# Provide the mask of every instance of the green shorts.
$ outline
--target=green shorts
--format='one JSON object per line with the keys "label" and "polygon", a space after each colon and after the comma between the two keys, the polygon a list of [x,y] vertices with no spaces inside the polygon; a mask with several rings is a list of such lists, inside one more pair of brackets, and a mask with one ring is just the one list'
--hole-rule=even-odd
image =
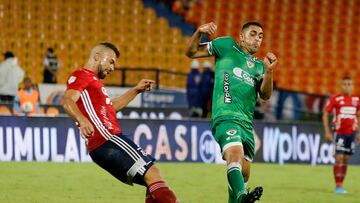
{"label": "green shorts", "polygon": [[242,145],[243,147],[245,158],[249,161],[253,161],[255,146],[253,131],[253,127],[251,124],[247,123],[242,124],[238,121],[232,120],[222,121],[218,122],[214,125],[212,129],[214,137],[220,146],[222,153],[231,146]]}

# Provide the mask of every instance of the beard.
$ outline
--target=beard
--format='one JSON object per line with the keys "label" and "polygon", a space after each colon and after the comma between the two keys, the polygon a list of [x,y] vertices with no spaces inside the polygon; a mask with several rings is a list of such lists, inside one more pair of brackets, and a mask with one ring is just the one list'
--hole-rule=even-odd
{"label": "beard", "polygon": [[101,65],[100,63],[97,68],[98,70],[98,76],[100,79],[104,79],[106,76],[105,71]]}

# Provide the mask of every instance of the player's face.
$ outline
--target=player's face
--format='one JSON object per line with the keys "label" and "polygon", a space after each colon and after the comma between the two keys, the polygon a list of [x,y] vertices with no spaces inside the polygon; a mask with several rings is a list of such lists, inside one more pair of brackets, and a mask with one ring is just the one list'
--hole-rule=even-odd
{"label": "player's face", "polygon": [[353,89],[353,81],[349,79],[345,79],[344,81],[343,79],[341,86],[343,93],[348,95],[352,93]]}
{"label": "player's face", "polygon": [[27,78],[25,78],[24,81],[24,88],[26,89],[30,89],[32,87],[32,83],[31,79]]}
{"label": "player's face", "polygon": [[254,54],[257,52],[261,45],[263,37],[263,32],[262,28],[253,25],[242,31],[240,37],[240,41],[242,45],[250,54]]}
{"label": "player's face", "polygon": [[98,77],[102,79],[103,79],[114,70],[116,61],[116,56],[114,52],[112,51],[106,51],[100,54],[100,59],[98,65]]}

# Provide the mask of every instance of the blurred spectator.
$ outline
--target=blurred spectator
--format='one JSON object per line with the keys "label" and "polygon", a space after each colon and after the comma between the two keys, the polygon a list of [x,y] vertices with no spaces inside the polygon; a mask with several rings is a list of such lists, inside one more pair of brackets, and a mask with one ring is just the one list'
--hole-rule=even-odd
{"label": "blurred spectator", "polygon": [[31,78],[27,77],[26,76],[23,82],[23,88],[19,90],[16,97],[15,96],[14,109],[14,114],[17,115],[22,115],[33,116],[40,113],[39,96],[39,92],[35,89],[33,84],[31,80]]}
{"label": "blurred spectator", "polygon": [[47,50],[46,57],[45,55],[44,62],[44,75],[43,82],[46,83],[56,83],[56,74],[59,68],[59,62],[57,57],[54,53],[54,52],[53,48],[49,47]]}
{"label": "blurred spectator", "polygon": [[198,60],[194,59],[191,63],[191,70],[187,77],[187,96],[189,108],[190,116],[193,117],[201,117],[202,115],[202,109],[201,104],[202,106],[200,91],[200,86],[201,74],[199,70],[200,66],[200,64]]}
{"label": "blurred spectator", "polygon": [[11,103],[13,102],[16,95],[19,87],[19,83],[23,80],[24,74],[24,70],[20,67],[19,67],[17,58],[16,58],[12,52],[8,51],[4,53],[4,58],[5,60],[1,63],[0,64],[0,101],[3,102]]}
{"label": "blurred spectator", "polygon": [[208,113],[211,112],[212,95],[214,83],[214,73],[212,64],[207,60],[203,63],[204,70],[201,76],[200,85],[200,90],[202,109],[202,116],[203,118],[208,117]]}
{"label": "blurred spectator", "polygon": [[299,120],[300,118],[300,114],[302,106],[302,104],[300,100],[300,94],[296,92],[287,90],[281,90],[283,91],[279,91],[278,96],[276,112],[276,118],[279,119],[290,119]]}

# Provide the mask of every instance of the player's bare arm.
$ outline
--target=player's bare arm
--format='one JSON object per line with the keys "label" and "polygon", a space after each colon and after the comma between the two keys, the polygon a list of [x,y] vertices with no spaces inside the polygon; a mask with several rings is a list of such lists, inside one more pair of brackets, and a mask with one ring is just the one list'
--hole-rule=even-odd
{"label": "player's bare arm", "polygon": [[357,115],[358,120],[357,124],[358,123],[357,131],[356,140],[355,139],[356,144],[360,144],[360,121],[359,123],[360,119],[360,110]]}
{"label": "player's bare arm", "polygon": [[262,85],[261,83],[259,94],[260,98],[264,100],[268,100],[271,96],[273,88],[273,70],[277,64],[278,62],[278,60],[276,56],[272,53],[267,53],[267,55],[265,57],[263,63],[264,61],[265,72],[263,78]]}
{"label": "player's bare arm", "polygon": [[192,36],[190,40],[187,45],[186,55],[191,58],[207,57],[210,56],[207,49],[207,44],[200,44],[201,35],[204,34],[208,35],[209,36],[213,35],[216,32],[217,28],[216,24],[215,24],[212,22],[200,26],[195,32]]}
{"label": "player's bare arm", "polygon": [[75,90],[70,89],[65,92],[63,100],[63,106],[68,115],[72,118],[79,123],[80,127],[81,135],[87,137],[93,136],[94,131],[94,127],[93,126],[90,122],[81,112],[76,104],[81,95],[81,92],[76,90]]}
{"label": "player's bare arm", "polygon": [[137,85],[126,92],[122,95],[113,99],[112,100],[112,105],[116,111],[118,111],[122,109],[128,105],[138,94],[146,91],[150,91],[153,87],[155,83],[155,81],[147,79],[142,79]]}
{"label": "player's bare arm", "polygon": [[329,114],[328,112],[324,110],[322,117],[323,124],[325,133],[325,139],[330,142],[334,141],[333,140],[333,139],[329,125]]}

